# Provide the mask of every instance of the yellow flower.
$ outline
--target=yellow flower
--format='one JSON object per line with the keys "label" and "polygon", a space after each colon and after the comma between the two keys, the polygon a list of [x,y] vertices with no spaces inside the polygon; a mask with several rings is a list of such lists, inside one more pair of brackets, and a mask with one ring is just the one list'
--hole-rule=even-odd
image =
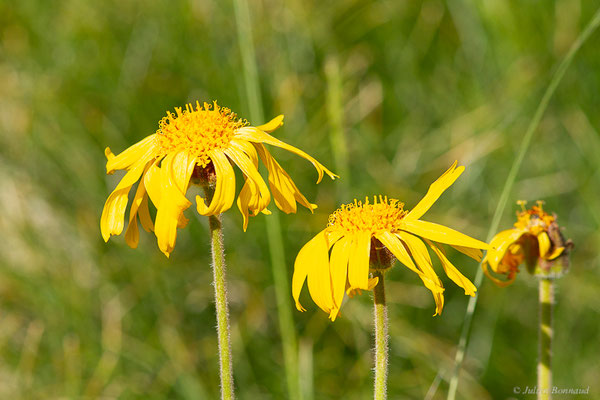
{"label": "yellow flower", "polygon": [[[124,226],[124,216],[128,201],[128,194],[133,185],[139,181],[131,206],[125,240],[134,249],[139,241],[137,216],[146,231],[155,231],[160,249],[168,257],[175,245],[178,228],[184,227],[188,221],[182,213],[192,204],[185,196],[190,183],[216,182],[213,198],[209,205],[202,196],[196,196],[197,212],[205,216],[220,214],[232,206],[235,196],[235,177],[233,165],[237,165],[243,173],[245,181],[237,200],[237,205],[243,216],[243,229],[247,229],[248,217],[260,213],[269,214],[267,207],[271,200],[271,193],[257,169],[259,157],[267,168],[269,185],[277,207],[286,213],[296,212],[297,202],[312,211],[317,206],[308,202],[289,176],[267,150],[264,143],[285,149],[310,161],[318,172],[318,184],[325,173],[333,179],[338,177],[309,155],[267,134],[283,125],[283,115],[278,116],[266,124],[254,127],[241,120],[227,108],[196,102],[196,109],[190,104],[183,110],[177,107],[175,114],[170,112],[160,121],[157,132],[145,138],[116,156],[107,147],[105,152],[107,159],[107,173],[111,174],[120,169],[127,172],[105,203],[101,219],[101,230],[104,240],[108,241],[111,235],[120,235]],[[157,209],[155,223],[153,223],[148,207],[148,196]]]}
{"label": "yellow flower", "polygon": [[[464,170],[463,166],[456,168],[456,161],[445,173],[432,184],[424,198],[410,211],[405,211],[401,202],[381,196],[372,203],[368,200],[344,205],[331,215],[328,226],[305,245],[300,251],[295,262],[292,287],[292,293],[299,311],[305,311],[299,301],[300,293],[306,279],[311,297],[319,307],[328,313],[332,322],[337,317],[345,292],[350,296],[362,290],[371,290],[377,283],[378,277],[370,278],[370,272],[379,267],[377,257],[392,259],[392,255],[421,278],[424,284],[433,294],[436,304],[436,315],[441,313],[443,306],[443,285],[433,269],[431,258],[423,240],[427,243],[440,260],[443,268],[450,279],[465,290],[465,294],[473,296],[476,288],[447,258],[440,243],[445,243],[479,261],[482,255],[481,249],[488,249],[487,244],[444,226],[420,220],[422,216],[448,187],[452,185]],[[390,262],[380,263],[389,266]]]}
{"label": "yellow flower", "polygon": [[[543,261],[547,262],[557,259],[564,252],[567,247],[572,246],[571,242],[565,243],[555,222],[556,217],[545,212],[540,201],[530,209],[525,208],[526,201],[519,201],[523,211],[517,211],[517,221],[512,229],[501,231],[494,237],[490,243],[491,248],[483,259],[482,266],[484,272],[493,282],[502,287],[507,286],[513,283],[519,270],[518,266],[525,261],[531,273],[538,262]],[[506,276],[506,280],[501,280],[490,274],[489,267],[494,273]]]}

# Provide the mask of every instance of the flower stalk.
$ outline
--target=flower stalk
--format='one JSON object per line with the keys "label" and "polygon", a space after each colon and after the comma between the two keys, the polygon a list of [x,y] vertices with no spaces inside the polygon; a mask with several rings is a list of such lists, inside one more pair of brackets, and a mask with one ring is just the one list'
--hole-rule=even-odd
{"label": "flower stalk", "polygon": [[378,282],[374,289],[374,319],[375,341],[375,373],[374,396],[374,400],[383,400],[387,398],[388,351],[388,320],[383,271],[378,270],[372,275],[378,278]]}
{"label": "flower stalk", "polygon": [[538,396],[538,400],[551,400],[552,377],[551,360],[552,356],[553,322],[554,283],[554,279],[543,278],[539,278],[539,301],[540,305],[539,322],[539,345],[538,350],[539,354],[538,367],[538,380],[537,385],[539,389]]}
{"label": "flower stalk", "polygon": [[[231,343],[226,282],[226,268],[222,227],[221,214],[209,216],[209,224],[211,243],[212,263],[214,286],[218,341],[220,369],[221,400],[234,400],[234,392]],[[214,189],[207,185],[203,187],[207,198],[211,200],[214,194]]]}

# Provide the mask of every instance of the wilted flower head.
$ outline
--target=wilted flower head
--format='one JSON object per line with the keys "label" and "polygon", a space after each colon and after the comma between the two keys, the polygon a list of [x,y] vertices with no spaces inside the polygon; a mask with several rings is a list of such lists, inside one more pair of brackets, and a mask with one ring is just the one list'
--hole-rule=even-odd
{"label": "wilted flower head", "polygon": [[[201,196],[196,196],[197,212],[205,216],[220,214],[231,207],[235,198],[235,177],[233,166],[237,166],[243,173],[245,182],[237,199],[237,204],[243,216],[243,226],[246,231],[249,216],[254,216],[260,213],[269,214],[267,207],[271,200],[269,189],[258,171],[258,158],[266,165],[269,174],[268,181],[277,207],[287,213],[296,212],[297,202],[312,211],[317,206],[308,202],[289,176],[267,150],[263,143],[283,148],[310,161],[318,171],[318,184],[326,172],[332,179],[337,176],[307,154],[273,137],[268,134],[283,125],[283,115],[278,116],[266,124],[255,127],[240,119],[227,108],[196,102],[195,109],[190,103],[184,109],[176,107],[176,113],[167,112],[167,116],[161,120],[157,131],[116,156],[107,147],[105,153],[108,160],[106,166],[108,175],[122,169],[127,172],[105,203],[101,219],[101,231],[105,242],[113,235],[120,235],[124,226],[124,216],[128,201],[128,194],[134,183],[139,182],[131,207],[125,239],[129,246],[135,248],[139,240],[137,216],[146,231],[155,231],[160,249],[168,257],[175,245],[178,228],[184,227],[188,221],[182,213],[192,204],[185,196],[191,183],[214,184],[214,195],[210,202]],[[148,209],[148,196],[157,209],[154,223]]]}
{"label": "wilted flower head", "polygon": [[[529,272],[538,276],[547,277],[556,277],[566,272],[569,263],[568,254],[573,245],[571,240],[565,241],[556,220],[556,214],[549,214],[543,210],[543,202],[539,201],[530,209],[525,209],[526,201],[519,201],[522,210],[517,212],[517,221],[512,229],[499,232],[490,243],[491,248],[487,253],[482,263],[483,270],[488,277],[499,286],[506,286],[514,282],[520,266],[524,261]],[[500,280],[490,273],[489,268],[496,274],[505,276],[506,280]]]}
{"label": "wilted flower head", "polygon": [[433,268],[431,259],[425,243],[430,247],[439,259],[448,277],[465,290],[465,294],[473,296],[477,288],[447,259],[441,243],[447,244],[479,261],[482,255],[480,249],[488,249],[487,244],[444,226],[420,220],[422,216],[448,187],[465,171],[463,166],[456,168],[456,161],[441,177],[432,184],[424,198],[410,211],[404,210],[404,203],[383,196],[375,197],[372,204],[367,197],[364,203],[359,201],[342,206],[330,216],[328,226],[305,245],[300,251],[295,261],[292,290],[298,310],[305,311],[299,301],[300,293],[306,279],[311,297],[319,307],[329,314],[331,321],[337,317],[345,293],[351,296],[362,290],[370,290],[377,284],[378,278],[370,275],[373,270],[389,268],[394,257],[419,276],[423,283],[433,294],[436,304],[436,315],[442,312],[444,301],[442,283]]}

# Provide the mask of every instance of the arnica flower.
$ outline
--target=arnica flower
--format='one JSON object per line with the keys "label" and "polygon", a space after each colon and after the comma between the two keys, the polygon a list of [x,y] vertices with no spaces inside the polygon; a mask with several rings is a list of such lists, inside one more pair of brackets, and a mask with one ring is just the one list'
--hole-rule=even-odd
{"label": "arnica flower", "polygon": [[[175,245],[178,228],[184,227],[188,221],[182,213],[192,204],[185,196],[191,183],[215,182],[214,195],[209,205],[202,196],[196,196],[197,211],[201,215],[207,216],[220,214],[231,207],[235,198],[236,181],[233,166],[237,166],[243,173],[245,182],[237,199],[237,205],[243,216],[243,227],[246,231],[249,216],[255,216],[259,213],[269,214],[268,207],[272,193],[276,206],[286,213],[296,212],[297,202],[312,211],[317,206],[308,202],[286,172],[267,150],[264,143],[285,149],[310,161],[318,171],[318,184],[325,173],[333,179],[338,177],[308,154],[275,138],[268,134],[283,125],[283,115],[278,116],[266,124],[255,127],[240,119],[228,108],[197,102],[195,108],[189,103],[184,109],[176,107],[176,113],[167,112],[167,116],[161,120],[157,131],[115,156],[108,147],[105,152],[107,159],[107,173],[111,174],[120,169],[127,172],[105,203],[101,219],[101,231],[105,242],[113,235],[119,235],[123,229],[129,191],[136,182],[140,182],[133,198],[125,238],[128,245],[135,248],[139,240],[137,221],[138,215],[143,228],[149,232],[154,230],[160,250],[168,257]],[[271,192],[258,171],[258,158],[266,165]],[[148,196],[157,209],[155,222],[152,221],[148,207]]]}
{"label": "arnica flower", "polygon": [[420,219],[448,187],[452,185],[464,170],[463,166],[456,168],[456,161],[445,173],[432,184],[424,198],[410,211],[404,211],[404,204],[396,200],[380,196],[371,203],[368,198],[364,202],[359,202],[343,205],[330,216],[327,228],[320,232],[301,249],[295,261],[292,288],[292,292],[298,310],[305,311],[299,301],[300,293],[306,279],[311,297],[320,308],[329,314],[329,318],[333,321],[338,315],[345,293],[351,297],[362,290],[372,290],[379,280],[370,274],[381,265],[391,266],[391,262],[380,259],[388,257],[393,260],[392,256],[418,275],[424,284],[433,294],[436,304],[435,316],[442,312],[444,301],[442,283],[433,268],[431,259],[425,243],[429,246],[440,260],[443,268],[448,277],[465,290],[465,294],[474,296],[476,288],[447,258],[441,244],[446,244],[479,261],[482,255],[481,249],[488,249],[487,244],[447,227]]}
{"label": "arnica flower", "polygon": [[[570,240],[565,240],[556,221],[556,215],[549,214],[543,210],[543,202],[539,201],[530,209],[525,209],[526,201],[518,201],[523,210],[517,212],[517,220],[513,228],[499,232],[490,242],[491,248],[487,253],[482,263],[483,271],[493,282],[502,287],[510,285],[515,280],[521,264],[525,262],[529,273],[546,276],[552,274],[561,274],[568,265],[567,253],[573,245]],[[494,273],[505,277],[505,281],[495,277],[489,272],[490,268]]]}

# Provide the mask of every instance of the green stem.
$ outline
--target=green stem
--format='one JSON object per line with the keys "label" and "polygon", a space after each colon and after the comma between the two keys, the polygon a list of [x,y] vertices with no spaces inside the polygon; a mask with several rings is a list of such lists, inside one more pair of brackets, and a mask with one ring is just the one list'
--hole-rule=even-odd
{"label": "green stem", "polygon": [[[267,234],[275,292],[279,326],[283,349],[283,355],[287,385],[288,396],[289,400],[298,400],[302,398],[300,385],[297,341],[293,317],[289,283],[290,279],[286,268],[284,247],[279,215],[275,213],[266,218]],[[233,2],[238,35],[238,40],[242,57],[243,71],[248,105],[251,121],[264,121],[264,114],[262,106],[262,100],[253,41],[250,13],[247,0],[234,0]]]}
{"label": "green stem", "polygon": [[[487,236],[487,242],[489,242],[497,230],[509,196],[526,153],[531,143],[533,135],[537,128],[552,96],[579,49],[596,29],[600,26],[600,9],[598,9],[586,27],[573,44],[555,72],[539,104],[524,136],[517,155],[512,165],[500,196]],[[477,291],[475,296],[470,298],[468,304],[455,358],[454,367],[450,381],[447,400],[455,400],[458,385],[459,375],[466,351],[472,321],[480,291]],[[483,278],[483,273],[480,265],[474,281],[475,287],[480,288]]]}
{"label": "green stem", "polygon": [[387,398],[388,351],[388,323],[387,308],[385,296],[384,275],[383,271],[376,271],[373,276],[379,278],[378,284],[374,287],[374,319],[375,341],[375,373],[374,400],[383,400]]}
{"label": "green stem", "polygon": [[554,279],[539,278],[539,301],[540,305],[539,324],[539,340],[538,381],[538,400],[551,400],[552,374],[551,364],[553,331],[552,320],[554,294]]}
{"label": "green stem", "polygon": [[[211,242],[212,262],[215,298],[220,368],[221,400],[234,400],[234,391],[232,365],[232,358],[228,309],[226,282],[226,268],[221,218],[221,214],[217,215],[209,216],[209,223]],[[214,193],[213,188],[205,187],[206,198],[210,201]]]}

